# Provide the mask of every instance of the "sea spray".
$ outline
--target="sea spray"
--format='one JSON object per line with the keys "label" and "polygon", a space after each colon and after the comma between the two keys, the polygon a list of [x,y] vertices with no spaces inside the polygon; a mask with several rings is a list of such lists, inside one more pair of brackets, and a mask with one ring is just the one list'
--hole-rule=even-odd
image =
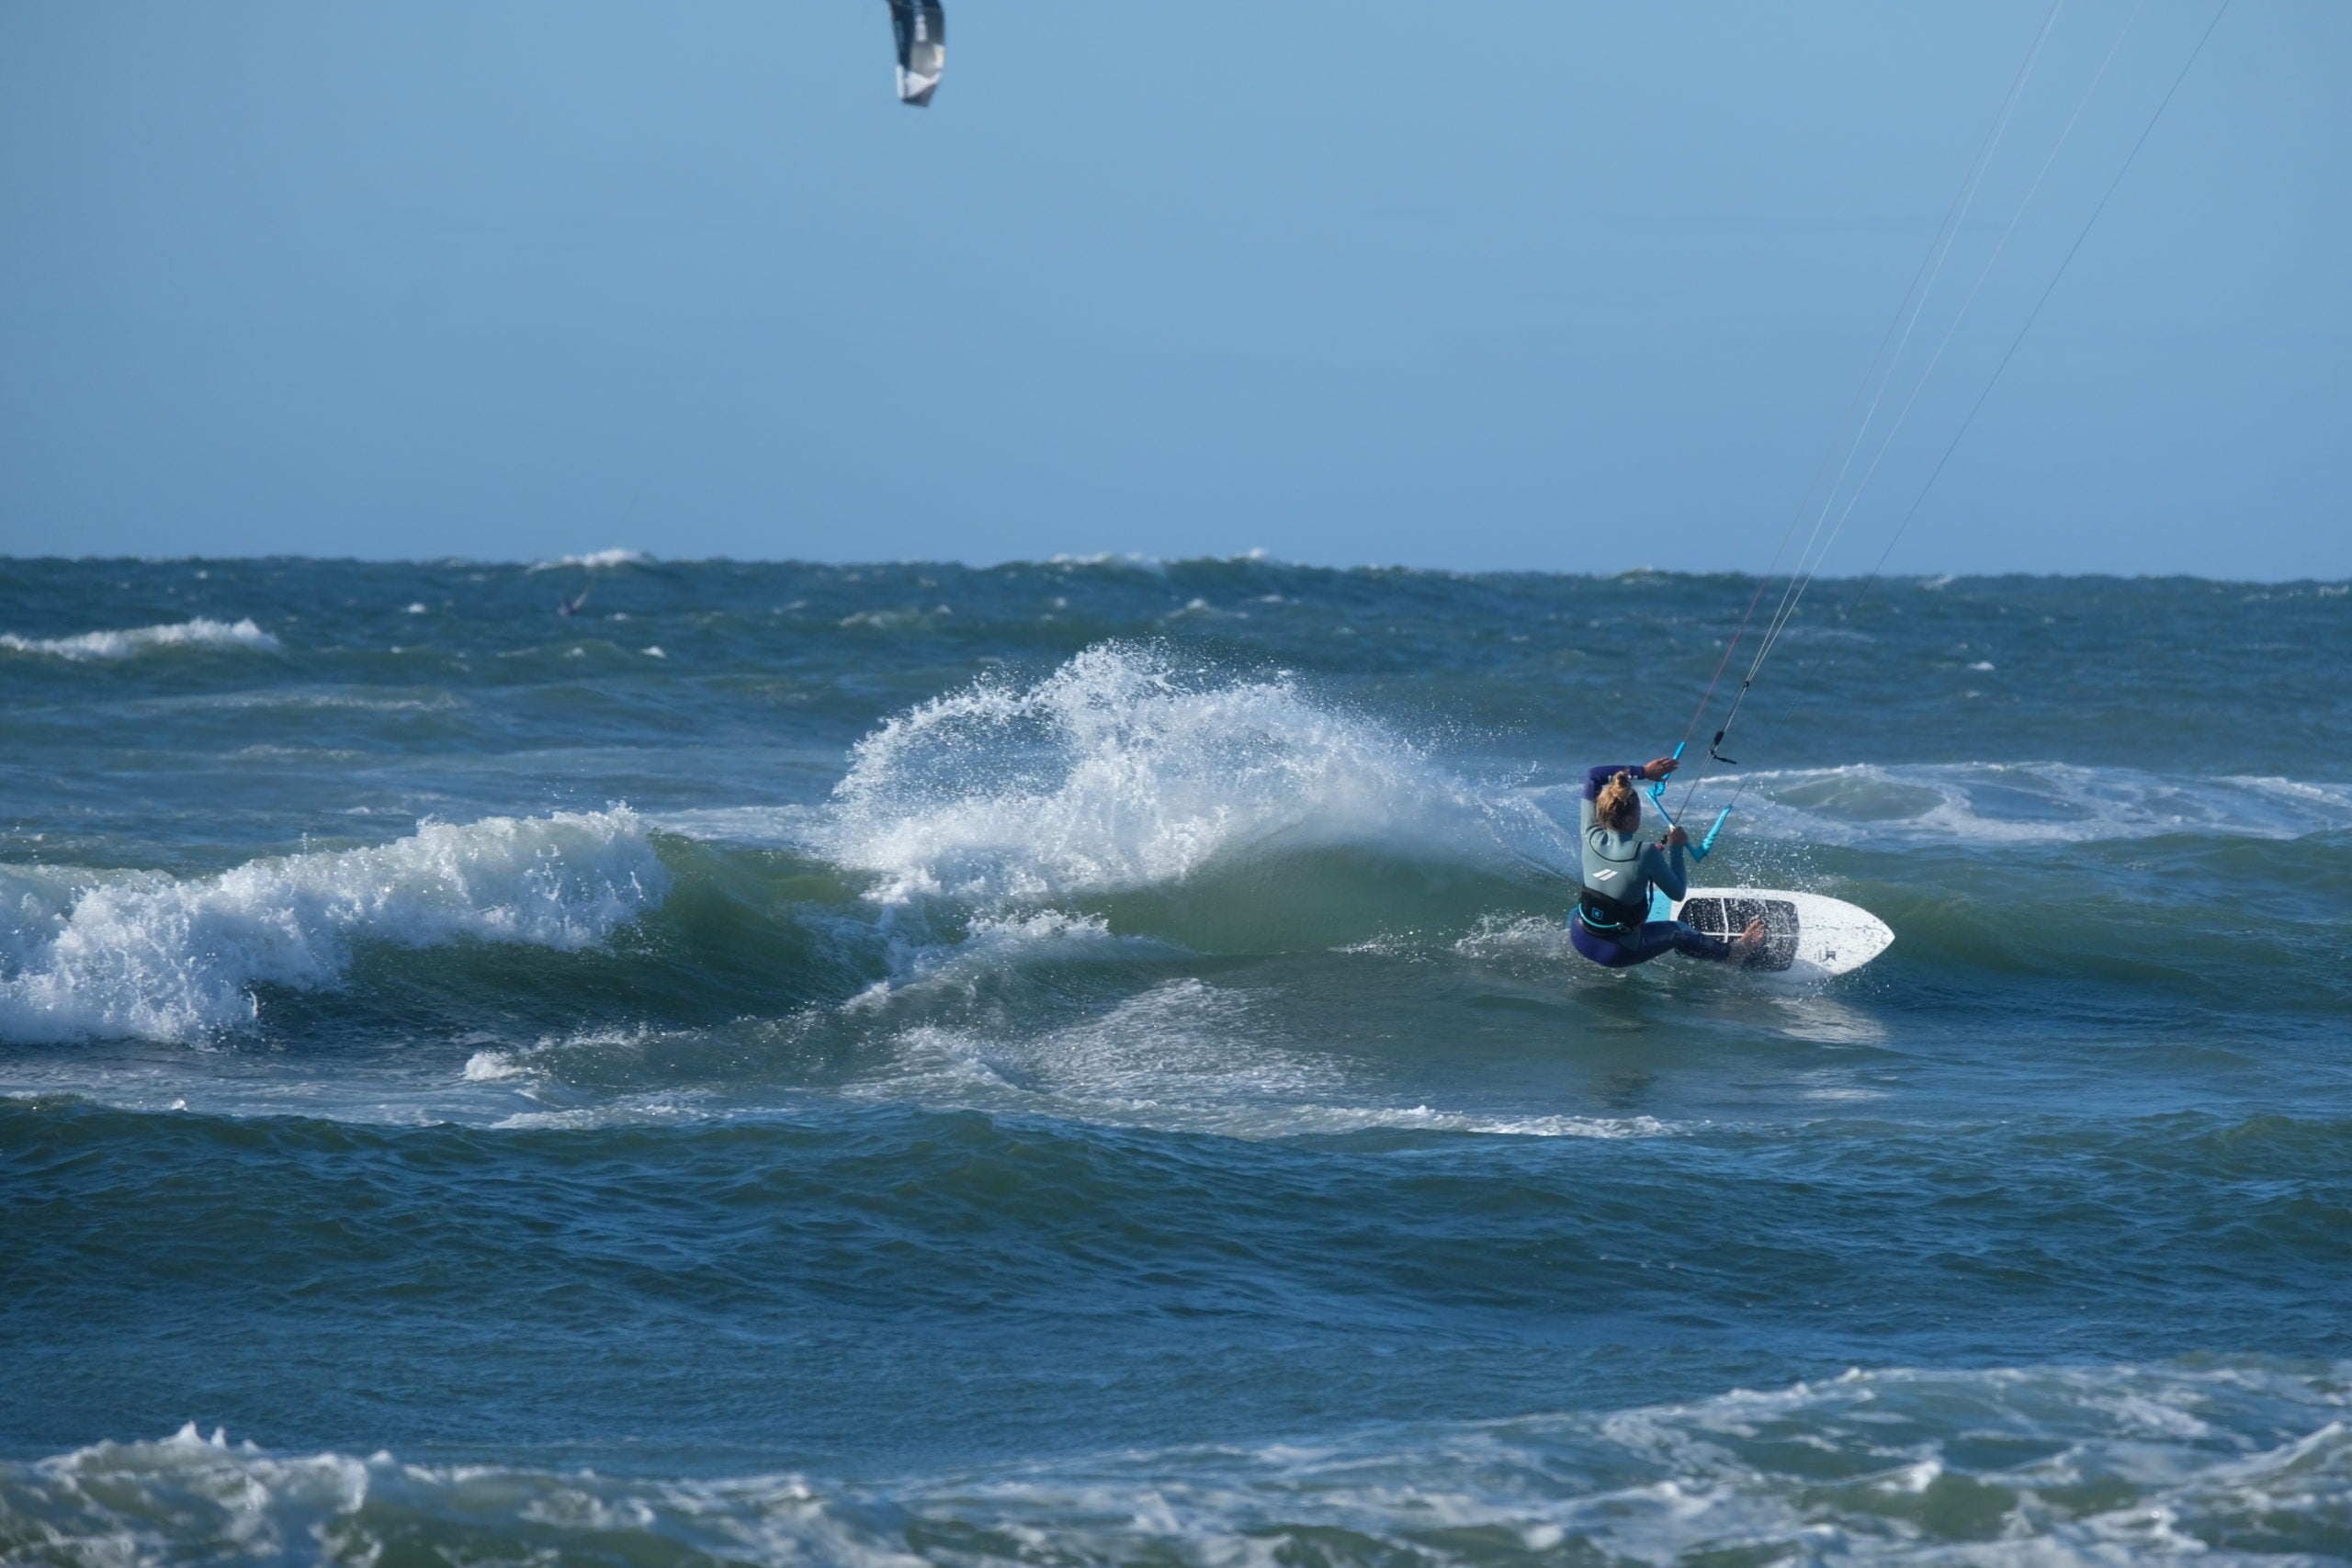
{"label": "sea spray", "polygon": [[1557,840],[1561,835],[1531,805],[1478,793],[1422,751],[1377,724],[1310,699],[1289,674],[1238,678],[1149,645],[1107,644],[1087,649],[1032,686],[990,678],[911,708],[862,739],[809,842],[838,863],[875,876],[873,897],[892,902],[943,897],[984,908],[1178,882],[1218,859],[1253,852],[1364,844],[1405,857],[1509,863],[1516,840]]}
{"label": "sea spray", "polygon": [[409,837],[376,847],[259,859],[210,877],[179,879],[159,873],[115,874],[79,887],[51,875],[49,888],[72,896],[70,907],[40,909],[41,884],[22,876],[10,890],[47,931],[6,954],[11,967],[0,981],[0,1037],[20,1043],[109,1035],[181,1042],[253,1021],[258,984],[310,990],[336,984],[361,941],[420,948],[468,938],[570,950],[594,943],[663,897],[670,882],[636,814],[622,808],[529,818],[494,818],[468,824],[427,823]]}

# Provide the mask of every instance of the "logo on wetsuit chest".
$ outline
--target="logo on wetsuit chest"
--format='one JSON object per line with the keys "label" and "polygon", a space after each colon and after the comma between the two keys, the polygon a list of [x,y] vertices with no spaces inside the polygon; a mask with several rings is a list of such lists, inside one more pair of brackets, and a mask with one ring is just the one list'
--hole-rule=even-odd
{"label": "logo on wetsuit chest", "polygon": [[1603,881],[1614,878],[1618,874],[1614,868],[1600,870],[1596,874],[1596,879]]}

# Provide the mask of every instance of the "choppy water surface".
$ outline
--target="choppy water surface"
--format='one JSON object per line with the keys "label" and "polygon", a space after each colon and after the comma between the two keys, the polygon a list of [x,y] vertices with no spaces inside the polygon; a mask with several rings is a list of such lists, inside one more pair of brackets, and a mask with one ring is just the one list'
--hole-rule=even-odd
{"label": "choppy water surface", "polygon": [[2352,608],[2344,585],[2002,579],[1821,587],[1744,721],[1746,796],[1705,881],[1804,887],[1865,904],[1898,938],[1867,971],[1809,987],[1668,961],[1609,975],[1568,951],[1561,883],[1582,768],[1668,750],[1755,584],[1736,578],[1459,577],[1239,561],[849,568],[666,563],[618,554],[545,566],[7,562],[0,599],[0,1561],[1260,1563],[2345,1559],[2352,1549]]}

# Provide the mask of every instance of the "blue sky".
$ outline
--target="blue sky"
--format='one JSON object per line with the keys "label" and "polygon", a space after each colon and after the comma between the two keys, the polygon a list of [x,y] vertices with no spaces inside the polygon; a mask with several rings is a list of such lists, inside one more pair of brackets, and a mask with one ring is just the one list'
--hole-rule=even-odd
{"label": "blue sky", "polygon": [[[8,2],[0,26],[0,552],[535,557],[620,545],[670,557],[1000,559],[1105,550],[1486,569],[1763,568],[1838,433],[1859,378],[2046,10],[2046,0],[1595,3],[1117,6],[949,0],[949,72],[929,111],[897,106],[881,0],[404,0],[400,6]],[[2233,7],[1893,558],[1894,570],[2188,571],[2248,577],[2352,575],[2352,313],[2340,281],[2352,215],[2352,9],[2336,0],[2243,0]],[[2207,20],[2214,0],[2130,1],[2066,0],[1944,276],[1943,306],[1964,294],[2111,44],[2115,60],[1839,540],[1829,570],[1867,570]],[[1916,365],[1950,320],[1932,303],[1915,338]]]}

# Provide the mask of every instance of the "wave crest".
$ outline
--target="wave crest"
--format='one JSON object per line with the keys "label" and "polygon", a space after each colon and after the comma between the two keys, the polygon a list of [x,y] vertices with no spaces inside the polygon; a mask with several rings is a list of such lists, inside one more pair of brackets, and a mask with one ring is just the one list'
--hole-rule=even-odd
{"label": "wave crest", "polygon": [[340,982],[360,941],[421,948],[467,938],[571,950],[594,943],[665,897],[670,882],[638,817],[627,809],[423,826],[412,836],[376,847],[259,859],[210,877],[183,879],[154,872],[65,874],[48,867],[0,867],[0,904],[18,915],[20,937],[0,954],[0,1038],[24,1043],[100,1036],[185,1041],[254,1021],[258,984],[316,990]]}
{"label": "wave crest", "polygon": [[401,1463],[390,1455],[282,1455],[187,1427],[163,1441],[99,1444],[30,1464],[0,1464],[0,1521],[47,1562],[108,1562],[174,1558],[502,1561],[601,1558],[906,1566],[945,1557],[957,1562],[1463,1564],[1532,1562],[1842,1561],[2086,1563],[2180,1559],[2336,1561],[2352,1549],[2352,1450],[2342,1367],[2247,1363],[1855,1372],[1824,1382],[1629,1409],[1475,1422],[1391,1423],[1309,1446],[1215,1444],[993,1465],[872,1483],[786,1473],[702,1480]]}
{"label": "wave crest", "polygon": [[248,617],[232,623],[198,617],[187,622],[119,630],[100,630],[61,638],[28,638],[14,634],[0,634],[0,649],[75,661],[125,659],[163,649],[191,648],[238,649],[273,653],[282,651],[280,641]]}
{"label": "wave crest", "polygon": [[653,558],[639,550],[617,547],[582,554],[567,555],[552,559],[536,562],[527,569],[531,572],[565,568],[604,569],[650,564]]}
{"label": "wave crest", "polygon": [[1557,840],[1559,833],[1531,804],[1484,798],[1414,747],[1370,722],[1314,704],[1286,674],[1239,680],[1177,662],[1166,650],[1109,643],[1085,651],[1027,688],[988,680],[911,708],[859,742],[830,807],[811,824],[811,846],[840,865],[876,876],[875,897],[888,903],[944,896],[984,908],[1139,888],[1180,881],[1213,862],[1249,850],[1373,845],[1404,856],[1508,865],[1515,840]]}

